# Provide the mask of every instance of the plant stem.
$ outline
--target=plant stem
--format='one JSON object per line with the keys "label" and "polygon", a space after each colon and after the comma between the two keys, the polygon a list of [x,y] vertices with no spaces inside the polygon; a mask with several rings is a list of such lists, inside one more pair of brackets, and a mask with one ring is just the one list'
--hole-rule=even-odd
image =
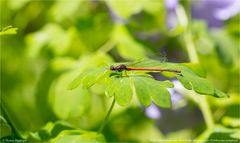
{"label": "plant stem", "polygon": [[184,38],[184,42],[186,47],[189,58],[190,61],[194,63],[198,63],[199,62],[196,50],[195,51],[195,46],[192,40],[192,36],[190,32],[186,32],[183,37]]}
{"label": "plant stem", "polygon": [[[192,97],[198,99],[198,102],[195,103],[197,103],[199,107],[202,112],[204,119],[206,123],[207,128],[210,129],[214,126],[214,123],[211,111],[209,105],[205,96],[200,96],[196,93],[193,93],[194,97]],[[195,51],[195,46],[193,42],[191,33],[190,32],[186,32],[188,33],[184,34],[184,39],[188,53],[190,61],[194,63],[198,63],[199,62],[196,50]]]}
{"label": "plant stem", "polygon": [[113,100],[111,105],[105,118],[98,131],[98,134],[101,133],[105,126],[109,118],[113,108],[115,104],[115,97],[113,97]]}
{"label": "plant stem", "polygon": [[115,43],[113,40],[110,40],[108,41],[98,49],[98,51],[106,53],[108,52],[114,47]]}
{"label": "plant stem", "polygon": [[[204,119],[206,123],[207,128],[210,129],[214,126],[214,123],[211,111],[208,103],[205,96],[201,96],[196,93],[194,93],[193,96],[193,98],[199,99],[197,100],[199,101],[195,103],[198,104],[199,107],[203,115]],[[193,42],[191,33],[189,32],[188,32],[184,34],[184,41],[186,46],[190,61],[194,63],[198,63],[199,62],[196,50],[195,51],[195,46]]]}
{"label": "plant stem", "polygon": [[[208,103],[205,96],[201,96],[196,93],[194,93],[193,96],[193,98],[199,99],[197,100],[199,101],[195,103],[198,104],[199,107],[203,115],[204,119],[206,123],[207,128],[210,129],[214,126],[214,123],[211,111]],[[186,46],[188,50],[187,49],[190,59],[191,62],[198,62],[198,58],[196,53],[194,45],[192,41],[193,40],[189,38]],[[185,36],[187,36],[186,34]]]}
{"label": "plant stem", "polygon": [[195,95],[200,97],[198,97],[199,99],[199,104],[198,102],[199,107],[201,110],[205,121],[208,129],[212,129],[214,127],[214,123],[212,114],[208,103],[206,97],[201,96],[197,95]]}
{"label": "plant stem", "polygon": [[[194,63],[198,63],[199,61],[195,45],[194,44],[191,31],[191,28],[189,24],[189,19],[190,13],[189,15],[190,10],[186,10],[186,9],[177,14],[178,15],[178,19],[182,18],[180,17],[185,17],[187,21],[187,25],[185,25],[186,30],[183,34],[184,44],[187,50],[189,56],[189,60]],[[199,107],[203,115],[206,125],[208,129],[212,129],[214,127],[214,123],[213,118],[209,105],[205,96],[200,96],[196,93],[193,93],[193,97],[192,95],[191,98],[195,98],[197,102],[196,103]],[[189,8],[188,6],[187,8]],[[186,18],[187,17],[189,18]]]}

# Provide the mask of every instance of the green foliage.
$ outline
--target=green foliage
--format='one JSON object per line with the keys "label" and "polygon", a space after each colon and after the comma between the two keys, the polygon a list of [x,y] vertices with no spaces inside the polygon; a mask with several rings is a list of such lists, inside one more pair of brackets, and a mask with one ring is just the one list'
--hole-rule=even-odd
{"label": "green foliage", "polygon": [[115,0],[117,1],[111,0],[106,0],[107,4],[112,8],[114,9],[117,14],[118,15],[124,18],[128,18],[132,15],[139,12],[146,3],[146,0],[142,0],[138,1],[137,5],[136,2],[137,1],[133,1],[129,2],[126,0],[120,1],[122,0]]}
{"label": "green foliage", "polygon": [[222,119],[223,124],[227,126],[229,126],[235,128],[240,127],[240,120],[239,119],[226,116]]}
{"label": "green foliage", "polygon": [[17,30],[19,29],[12,26],[8,26],[4,28],[0,31],[0,36],[3,35],[12,35],[17,34]]}
{"label": "green foliage", "polygon": [[69,86],[68,84],[68,89],[70,89],[70,90],[75,88],[80,84],[82,84],[85,88],[89,88],[90,87],[96,82],[103,76],[105,75],[107,71],[106,72],[105,67],[101,67],[101,68],[92,69],[82,72],[78,77],[74,79],[74,82],[73,80]]}
{"label": "green foliage", "polygon": [[[115,42],[120,55],[124,58],[129,59],[136,59],[143,58],[144,56],[144,46],[139,43],[133,39],[127,31],[127,29],[122,25],[116,25],[113,31],[113,41]],[[132,48],[129,48],[130,47]]]}
{"label": "green foliage", "polygon": [[193,88],[197,93],[202,94],[213,95],[214,93],[214,88],[209,81],[203,78],[199,77],[194,73],[188,69],[186,69],[181,72],[184,79],[184,84],[187,84],[187,88],[190,84],[191,85],[190,89],[192,89]]}
{"label": "green foliage", "polygon": [[[198,140],[225,139],[236,141],[239,137],[239,95],[240,91],[239,80],[239,50],[237,46],[239,41],[239,24],[238,15],[225,21],[225,27],[210,30],[205,21],[187,17],[191,15],[190,5],[196,3],[189,1],[180,1],[175,10],[166,8],[168,1],[144,0],[112,0],[96,1],[76,0],[72,1],[62,0],[58,1],[2,0],[0,2],[1,16],[0,29],[1,89],[0,132],[1,142],[9,141],[46,142],[149,142],[176,139],[194,139]],[[145,68],[155,68],[182,71],[181,73],[170,72],[126,71],[110,71],[110,65],[118,66],[125,63],[128,67]],[[157,120],[148,118],[149,111],[159,114]],[[176,23],[175,27],[169,28],[169,22]],[[111,103],[113,97],[117,104]],[[164,60],[152,60],[148,58],[159,59]],[[101,127],[99,133],[95,132]],[[106,113],[109,108],[111,112]],[[15,26],[6,26],[10,24]]]}
{"label": "green foliage", "polygon": [[[196,92],[200,94],[211,95],[217,97],[228,97],[228,95],[215,88],[214,87],[208,80],[201,77],[197,76],[198,75],[194,73],[191,70],[184,67],[184,70],[182,70],[182,78],[181,76],[177,76],[179,80],[183,85],[185,88],[190,90],[192,89]],[[201,72],[201,70],[198,72],[197,73]]]}
{"label": "green foliage", "polygon": [[[141,103],[146,106],[149,106],[151,102],[151,98],[158,106],[167,108],[171,107],[171,103],[170,96],[169,92],[166,89],[166,84],[164,84],[164,82],[155,81],[155,80],[151,78],[147,78],[135,77],[137,78],[133,78],[133,80],[136,92]],[[170,85],[171,87],[173,86],[171,85]],[[166,80],[165,83],[167,82]]]}
{"label": "green foliage", "polygon": [[130,84],[131,79],[127,77],[126,78],[122,78],[116,77],[118,78],[112,77],[114,79],[110,79],[110,82],[108,82],[106,93],[111,96],[114,95],[114,97],[116,100],[116,101],[118,104],[123,106],[129,104],[132,98],[132,92],[133,94],[131,87],[131,82]]}
{"label": "green foliage", "polygon": [[33,132],[29,134],[28,139],[30,141],[36,142],[37,141],[44,141],[48,140],[51,142],[64,142],[62,143],[69,142],[104,142],[105,140],[103,136],[102,135],[95,132],[89,132],[84,130],[80,130],[74,129],[71,125],[66,122],[62,121],[57,121],[59,122],[52,123],[50,122],[45,125],[42,129],[37,132]]}
{"label": "green foliage", "polygon": [[55,143],[56,142],[62,143],[71,142],[95,142],[93,143],[97,142],[98,143],[105,142],[105,140],[104,136],[95,132],[90,132],[79,130],[65,130],[63,131],[55,138],[50,141],[51,142]]}
{"label": "green foliage", "polygon": [[[90,87],[100,79],[105,79],[107,85],[106,90],[106,94],[111,97],[112,96],[116,97],[116,102],[120,105],[124,106],[129,104],[132,98],[132,95],[137,95],[139,100],[143,105],[148,106],[151,104],[152,99],[157,105],[161,107],[170,108],[171,104],[170,95],[166,88],[173,88],[173,84],[168,80],[164,81],[157,81],[149,75],[140,74],[136,72],[132,72],[131,74],[125,73],[127,75],[119,74],[121,75],[115,74],[117,71],[113,71],[114,75],[107,67],[98,67],[84,71],[74,80],[69,84],[69,89],[74,89],[80,85],[84,87]],[[179,68],[181,72],[180,74],[175,73],[175,75],[184,86],[186,88],[190,90],[192,89],[199,94],[210,95],[217,97],[227,97],[226,94],[214,88],[214,86],[206,79],[200,77],[196,74],[189,68],[183,64],[179,65],[170,63],[163,63],[152,60],[145,59],[133,62],[136,67],[143,66],[147,66],[162,67],[168,67],[171,69]],[[191,66],[188,64],[195,72],[203,76],[204,76],[202,69],[195,65]],[[132,63],[124,63],[128,65]]]}
{"label": "green foliage", "polygon": [[[49,102],[51,105],[55,114],[61,119],[73,118],[74,117],[79,117],[85,113],[88,110],[90,102],[90,93],[85,89],[80,87],[73,90],[68,90],[67,87],[71,80],[73,76],[77,75],[73,73],[67,73],[58,78],[58,80],[54,83],[53,83],[51,88],[49,92]],[[64,106],[61,104],[64,103]],[[61,93],[61,96],[57,96],[60,95]]]}
{"label": "green foliage", "polygon": [[59,25],[55,24],[49,24],[45,26],[42,29],[35,33],[33,33],[26,38],[27,45],[29,48],[28,52],[30,57],[35,57],[40,54],[41,50],[42,51],[41,49],[47,46],[54,54],[58,55],[62,55],[65,54],[70,43],[70,39],[68,33],[71,33],[62,29]]}
{"label": "green foliage", "polygon": [[0,117],[0,132],[1,130],[0,138],[7,136],[10,136],[12,133],[12,129],[11,128],[5,119],[1,116]]}
{"label": "green foliage", "polygon": [[240,130],[238,129],[229,129],[222,126],[216,126],[214,131],[211,133],[210,134],[207,142],[213,142],[210,140],[220,140],[234,142],[239,142],[240,140],[239,135],[238,137],[239,133]]}

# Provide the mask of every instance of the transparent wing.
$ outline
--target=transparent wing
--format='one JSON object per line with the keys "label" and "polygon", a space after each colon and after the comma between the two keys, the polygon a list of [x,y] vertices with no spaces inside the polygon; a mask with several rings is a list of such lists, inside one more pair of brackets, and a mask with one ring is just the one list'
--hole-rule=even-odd
{"label": "transparent wing", "polygon": [[134,62],[130,63],[127,64],[127,67],[134,67],[149,68],[164,68],[166,66],[166,62],[159,61],[155,60],[147,59],[148,58],[144,58],[139,60],[138,60]]}

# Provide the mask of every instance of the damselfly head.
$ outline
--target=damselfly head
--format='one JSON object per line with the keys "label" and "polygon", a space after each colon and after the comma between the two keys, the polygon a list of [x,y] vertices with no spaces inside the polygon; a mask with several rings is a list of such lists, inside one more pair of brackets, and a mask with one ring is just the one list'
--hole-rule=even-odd
{"label": "damselfly head", "polygon": [[110,70],[114,70],[114,66],[112,64],[110,67]]}
{"label": "damselfly head", "polygon": [[125,70],[127,70],[127,69],[126,65],[122,64],[121,64],[117,66],[115,66],[111,65],[110,68],[110,70],[115,71],[121,72]]}

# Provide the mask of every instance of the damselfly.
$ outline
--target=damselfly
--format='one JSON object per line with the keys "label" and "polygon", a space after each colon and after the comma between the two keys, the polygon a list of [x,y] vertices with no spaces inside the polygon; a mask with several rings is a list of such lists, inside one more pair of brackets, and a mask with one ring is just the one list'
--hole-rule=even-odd
{"label": "damselfly", "polygon": [[171,69],[159,68],[161,67],[165,64],[157,61],[151,60],[142,60],[131,64],[120,64],[115,66],[111,65],[110,68],[110,70],[119,72],[126,71],[142,71],[159,72],[168,72],[179,73],[177,74],[181,73],[181,71],[176,69]]}

